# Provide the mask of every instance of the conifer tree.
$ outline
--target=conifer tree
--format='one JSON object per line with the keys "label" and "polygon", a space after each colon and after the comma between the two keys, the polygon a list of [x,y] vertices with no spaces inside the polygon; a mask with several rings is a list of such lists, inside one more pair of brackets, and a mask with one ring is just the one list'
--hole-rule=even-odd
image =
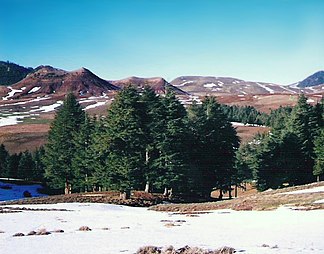
{"label": "conifer tree", "polygon": [[2,177],[6,176],[6,172],[8,157],[9,156],[8,152],[3,144],[1,144],[0,147],[0,176]]}
{"label": "conifer tree", "polygon": [[32,179],[38,181],[42,181],[43,183],[44,179],[45,167],[43,162],[43,158],[45,153],[45,150],[43,146],[40,146],[42,147],[36,149],[35,153],[33,155],[34,166],[32,174]]}
{"label": "conifer tree", "polygon": [[288,124],[288,130],[293,133],[298,137],[299,142],[299,146],[303,154],[303,169],[300,175],[301,182],[305,183],[313,181],[312,171],[314,164],[314,140],[318,132],[319,128],[318,124],[317,119],[312,108],[307,102],[307,96],[301,95],[298,100],[297,104],[294,108],[292,112],[290,120]]}
{"label": "conifer tree", "polygon": [[90,180],[92,178],[92,174],[91,165],[94,163],[93,158],[93,154],[91,148],[92,143],[93,139],[92,136],[94,132],[95,128],[95,119],[91,119],[87,114],[85,117],[85,121],[81,124],[78,132],[74,134],[74,140],[75,152],[71,162],[72,168],[73,173],[74,171],[75,177],[73,184],[75,189],[79,189],[81,191],[87,191],[91,189],[92,184]]}
{"label": "conifer tree", "polygon": [[181,192],[185,191],[187,180],[188,182],[188,156],[186,144],[187,137],[186,118],[187,113],[184,107],[177,99],[172,91],[167,91],[166,97],[162,98],[162,103],[164,110],[164,127],[161,127],[160,133],[157,139],[156,147],[159,153],[158,158],[155,159],[154,166],[158,173],[154,183],[158,189],[171,189],[176,192]]}
{"label": "conifer tree", "polygon": [[33,180],[33,176],[34,162],[33,158],[30,152],[28,151],[24,151],[26,152],[23,152],[20,158],[18,166],[18,177],[22,179],[24,179]]}
{"label": "conifer tree", "polygon": [[76,149],[74,141],[75,133],[78,133],[81,125],[85,118],[85,114],[80,105],[73,94],[68,94],[63,103],[62,107],[57,112],[54,120],[51,126],[48,137],[48,142],[45,147],[45,153],[43,161],[45,166],[45,176],[49,183],[50,187],[58,189],[63,189],[64,187],[67,192],[69,186],[75,179],[75,173],[72,166],[72,160],[75,155]]}
{"label": "conifer tree", "polygon": [[315,165],[313,171],[314,176],[318,177],[317,178],[317,182],[318,180],[319,182],[324,175],[324,128],[322,128],[319,135],[315,140],[315,149],[314,147],[315,153]]}
{"label": "conifer tree", "polygon": [[19,177],[18,172],[19,163],[22,153],[17,154],[16,152],[15,154],[9,155],[7,158],[6,168],[5,173],[6,171],[5,176],[8,177],[13,178],[17,178]]}
{"label": "conifer tree", "polygon": [[111,189],[123,191],[127,191],[131,189],[143,189],[145,184],[144,175],[145,153],[145,136],[141,119],[142,112],[137,91],[132,87],[128,87],[119,92],[114,101],[109,108],[107,117],[103,122],[103,132],[95,137],[96,141],[93,148],[100,157],[100,164],[96,170],[94,177],[101,186]]}
{"label": "conifer tree", "polygon": [[162,131],[165,125],[163,105],[161,101],[161,97],[156,94],[153,89],[147,86],[144,89],[140,97],[140,101],[142,105],[142,112],[141,121],[143,125],[143,130],[145,134],[145,142],[146,146],[145,151],[145,170],[146,186],[145,190],[149,191],[155,188],[153,184],[158,175],[158,170],[155,166],[155,162],[159,157],[159,152],[157,148],[158,143],[163,139],[163,133]]}
{"label": "conifer tree", "polygon": [[220,190],[220,199],[224,190],[229,190],[232,183],[234,170],[235,152],[239,145],[239,141],[235,130],[227,119],[216,99],[212,97],[206,97],[201,106],[193,106],[189,115],[190,119],[190,124],[195,142],[194,146],[192,148],[192,162],[197,165],[194,167],[200,171],[202,183],[200,184],[204,189],[204,195],[209,196],[211,191],[215,188]]}

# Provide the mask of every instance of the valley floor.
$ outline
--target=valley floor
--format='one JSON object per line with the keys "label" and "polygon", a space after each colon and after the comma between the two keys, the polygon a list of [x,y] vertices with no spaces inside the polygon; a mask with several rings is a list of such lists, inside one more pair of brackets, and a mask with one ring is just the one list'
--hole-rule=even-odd
{"label": "valley floor", "polygon": [[[255,254],[278,253],[282,254],[309,253],[324,253],[323,231],[324,227],[324,210],[304,211],[297,211],[284,206],[272,211],[243,211],[223,210],[211,211],[204,213],[183,214],[151,211],[146,208],[138,208],[106,204],[82,203],[66,203],[64,204],[29,205],[20,206],[14,205],[9,207],[20,207],[33,208],[34,210],[25,210],[15,213],[0,213],[0,245],[1,253],[13,253],[17,254],[28,253],[38,254],[47,253],[55,254],[88,253],[108,254],[123,253],[135,253],[140,247],[149,245],[182,247],[186,245],[214,249],[224,246],[234,247],[238,252]],[[48,235],[38,235],[15,237],[13,235],[20,232],[26,235],[31,231],[47,231],[52,233]],[[88,226],[92,231],[79,231],[80,226]],[[50,209],[67,209],[41,211],[45,208]],[[58,230],[65,230],[60,233],[54,233]]]}

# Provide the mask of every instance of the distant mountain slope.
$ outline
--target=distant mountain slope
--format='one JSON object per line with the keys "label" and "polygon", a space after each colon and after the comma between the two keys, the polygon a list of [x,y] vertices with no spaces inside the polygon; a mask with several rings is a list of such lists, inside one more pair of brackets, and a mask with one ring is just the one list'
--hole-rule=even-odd
{"label": "distant mountain slope", "polygon": [[270,83],[258,82],[245,81],[240,79],[228,77],[197,76],[182,76],[177,78],[170,82],[173,85],[189,93],[199,95],[206,95],[211,94],[215,95],[234,94],[240,94],[244,95],[249,94],[267,94],[288,93],[293,94],[298,93],[298,89],[294,89],[287,87],[275,84]]}
{"label": "distant mountain slope", "polygon": [[167,89],[173,90],[176,94],[180,95],[184,95],[188,93],[174,86],[169,83],[164,79],[160,77],[146,78],[133,77],[129,77],[125,79],[110,81],[113,84],[121,88],[130,85],[136,86],[137,88],[142,89],[146,86],[148,86],[152,88],[157,94],[165,94]]}
{"label": "distant mountain slope", "polygon": [[99,96],[110,91],[120,89],[107,81],[100,78],[87,69],[83,68],[78,70],[69,72],[64,70],[54,68],[50,66],[41,66],[36,68],[34,72],[30,73],[28,76],[11,87],[17,92],[11,98],[20,98],[20,97],[33,95],[56,94],[61,95],[70,92],[81,95],[94,95]]}
{"label": "distant mountain slope", "polygon": [[311,87],[320,85],[324,85],[324,71],[318,71],[297,84],[297,87],[303,88],[307,87]]}
{"label": "distant mountain slope", "polygon": [[6,86],[11,85],[21,80],[26,77],[27,74],[33,71],[33,69],[31,68],[26,68],[22,66],[12,63],[8,62],[0,61],[0,85],[4,85]]}

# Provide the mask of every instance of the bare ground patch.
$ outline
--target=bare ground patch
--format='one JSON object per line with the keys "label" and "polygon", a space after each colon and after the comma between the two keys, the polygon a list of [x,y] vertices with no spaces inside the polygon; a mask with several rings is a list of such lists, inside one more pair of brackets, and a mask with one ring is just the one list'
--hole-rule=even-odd
{"label": "bare ground patch", "polygon": [[194,211],[203,211],[225,209],[230,209],[238,211],[247,210],[245,211],[258,210],[256,211],[273,210],[281,206],[290,206],[295,208],[293,209],[308,210],[324,209],[324,203],[313,203],[324,198],[324,193],[322,192],[307,193],[301,194],[285,194],[283,193],[299,190],[308,189],[321,186],[324,186],[324,182],[320,182],[311,184],[286,188],[277,190],[272,190],[240,197],[234,199],[214,202],[183,204],[162,204],[151,207],[150,209],[157,211],[173,212],[186,214],[191,213]]}

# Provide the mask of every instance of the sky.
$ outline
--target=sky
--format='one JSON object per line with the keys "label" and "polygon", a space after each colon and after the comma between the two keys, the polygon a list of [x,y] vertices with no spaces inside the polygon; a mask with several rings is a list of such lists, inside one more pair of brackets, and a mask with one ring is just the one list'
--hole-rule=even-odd
{"label": "sky", "polygon": [[102,78],[111,80],[125,78],[129,76],[150,77],[160,76],[169,81],[179,76],[194,75],[233,77],[251,81],[261,81],[282,84],[290,84],[301,80],[317,71],[324,69],[324,1],[320,0],[50,0],[0,0],[0,60],[13,62],[25,66],[36,67],[40,65],[50,65],[60,69],[73,70],[86,67]]}

